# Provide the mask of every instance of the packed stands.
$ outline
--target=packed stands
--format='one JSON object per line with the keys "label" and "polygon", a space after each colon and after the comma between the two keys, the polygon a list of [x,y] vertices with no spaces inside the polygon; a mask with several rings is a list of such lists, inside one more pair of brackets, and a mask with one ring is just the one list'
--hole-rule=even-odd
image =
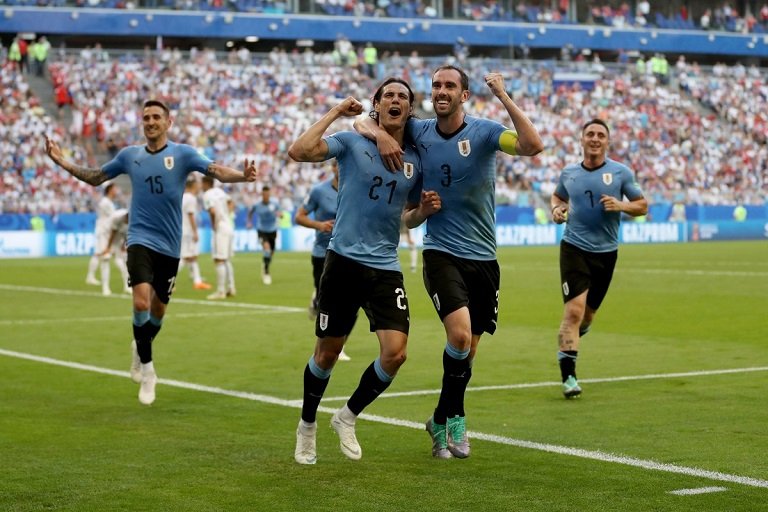
{"label": "packed stands", "polygon": [[740,13],[732,2],[651,2],[644,0],[633,2],[590,2],[587,9],[578,10],[567,0],[557,2],[556,9],[551,2],[516,0],[461,0],[453,10],[443,3],[427,0],[314,0],[307,5],[283,0],[4,0],[4,4],[12,6],[71,7],[120,9],[166,9],[184,11],[234,12],[276,14],[315,14],[335,16],[379,17],[419,19],[451,18],[478,21],[550,24],[593,24],[618,28],[633,27],[652,27],[675,30],[713,30],[740,33],[766,33],[768,29],[768,3],[764,3],[753,12]]}
{"label": "packed stands", "polygon": [[[292,210],[324,172],[322,165],[293,163],[286,155],[288,144],[337,101],[350,94],[366,102],[381,77],[398,74],[413,83],[421,116],[430,116],[429,88],[432,69],[446,60],[392,54],[380,59],[373,79],[352,63],[339,63],[331,53],[275,51],[256,55],[240,48],[223,57],[208,49],[184,53],[171,49],[122,54],[113,58],[97,46],[51,61],[50,72],[54,82],[65,84],[73,99],[71,125],[58,127],[56,114],[41,111],[25,87],[23,77],[3,68],[3,119],[0,143],[3,147],[2,212],[58,212],[87,210],[96,191],[52,167],[42,152],[42,132],[61,138],[61,147],[76,150],[73,160],[93,162],[93,152],[141,142],[139,110],[144,99],[154,97],[166,101],[174,112],[173,140],[191,144],[222,163],[240,168],[245,157],[255,159],[288,210]],[[509,123],[501,104],[490,96],[481,76],[491,69],[504,73],[508,90],[541,132],[547,150],[535,158],[498,158],[497,202],[530,207],[547,202],[562,166],[579,159],[578,133],[583,122],[594,117],[604,118],[612,127],[612,157],[631,165],[651,202],[684,201],[701,204],[763,204],[768,196],[768,153],[766,146],[767,81],[754,70],[718,66],[708,71],[693,65],[678,65],[668,86],[649,71],[641,73],[635,65],[609,66],[596,62],[525,62],[470,58],[464,65],[473,81],[467,112]],[[554,80],[563,71],[588,73],[598,78],[587,88]],[[257,198],[261,182],[233,189],[242,208]],[[349,129],[350,121],[344,121],[336,129]]]}

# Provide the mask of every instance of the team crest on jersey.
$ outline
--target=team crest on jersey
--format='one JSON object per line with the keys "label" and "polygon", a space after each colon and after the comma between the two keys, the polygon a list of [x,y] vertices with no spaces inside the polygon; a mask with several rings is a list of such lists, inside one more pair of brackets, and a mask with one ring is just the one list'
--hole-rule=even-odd
{"label": "team crest on jersey", "polygon": [[411,179],[413,177],[414,171],[414,166],[412,163],[406,162],[404,164],[404,175],[407,179]]}
{"label": "team crest on jersey", "polygon": [[611,185],[613,180],[613,175],[610,173],[603,173],[602,176],[602,180],[605,185]]}
{"label": "team crest on jersey", "polygon": [[322,331],[326,331],[328,324],[328,315],[325,313],[320,313],[319,316],[319,326]]}
{"label": "team crest on jersey", "polygon": [[470,155],[471,151],[470,141],[467,139],[463,139],[458,141],[458,144],[459,152],[462,156],[466,157]]}
{"label": "team crest on jersey", "polygon": [[173,169],[174,165],[174,158],[173,156],[169,156],[164,158],[164,164],[166,169],[171,170]]}

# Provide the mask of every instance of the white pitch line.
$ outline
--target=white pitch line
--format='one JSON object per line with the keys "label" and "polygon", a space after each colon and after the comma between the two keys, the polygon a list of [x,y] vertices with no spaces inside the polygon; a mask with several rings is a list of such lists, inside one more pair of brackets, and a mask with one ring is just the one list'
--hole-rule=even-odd
{"label": "white pitch line", "polygon": [[[768,480],[730,474],[630,457],[594,450],[587,450],[551,444],[534,442],[472,431],[468,431],[468,437],[499,444],[600,461],[609,462],[656,471],[660,471],[760,488],[768,488]],[[159,383],[174,387],[244,399],[275,405],[294,408],[301,408],[301,401],[280,399],[272,396],[231,390],[170,379],[158,379]],[[130,378],[129,373],[100,367],[7,350],[0,349],[1,355],[69,368],[122,377]],[[423,423],[363,413],[360,418],[374,422],[420,430],[424,428]],[[335,413],[335,408],[321,407],[317,410],[327,413]]]}
{"label": "white pitch line", "polygon": [[[0,326],[42,325],[49,324],[74,323],[81,323],[124,321],[130,321],[130,315],[121,315],[119,316],[79,317],[61,318],[31,319],[0,320]],[[273,312],[265,310],[266,311],[209,311],[205,313],[206,318],[213,317],[247,316],[272,314]],[[165,315],[164,319],[200,318],[200,313],[174,313]]]}
{"label": "white pitch line", "polygon": [[[660,374],[652,374],[601,378],[579,379],[579,383],[603,383],[629,381],[695,377],[767,371],[768,366],[762,367],[750,367],[730,369],[709,370]],[[466,391],[488,391],[521,389],[543,387],[559,386],[563,383],[557,381],[546,381],[542,382],[522,383],[517,384],[484,386],[468,387]],[[379,395],[378,399],[414,396],[433,395],[440,394],[441,389],[430,389],[428,390],[420,390],[386,393]],[[347,400],[349,397],[327,397],[322,401],[334,401]]]}
{"label": "white pitch line", "polygon": [[712,486],[710,487],[706,487],[686,489],[681,489],[670,491],[669,490],[668,494],[679,495],[695,495],[711,493],[727,491],[728,489],[724,487]]}
{"label": "white pitch line", "polygon": [[[662,268],[617,268],[615,273],[634,273],[651,274],[672,275],[703,276],[708,277],[712,276],[743,277],[753,277],[768,278],[768,272],[763,271],[715,270],[711,270],[683,268],[678,269]],[[544,265],[532,265],[528,264],[522,265],[508,265],[500,265],[501,270],[522,271],[528,268],[532,268],[537,269],[544,268]]]}
{"label": "white pitch line", "polygon": [[622,270],[622,272],[631,273],[657,274],[670,275],[708,276],[721,276],[744,277],[768,277],[768,272],[754,271],[733,271],[711,270],[681,269],[651,269],[629,268]]}
{"label": "white pitch line", "polygon": [[[173,303],[200,305],[204,305],[208,307],[239,308],[263,310],[273,313],[289,313],[306,312],[305,308],[260,304],[225,301],[213,301],[194,299],[176,298],[172,298]],[[96,292],[39,287],[0,284],[0,289],[16,291],[62,295],[90,297],[98,298],[127,300],[132,298],[130,295],[122,294],[117,294],[106,296]]]}

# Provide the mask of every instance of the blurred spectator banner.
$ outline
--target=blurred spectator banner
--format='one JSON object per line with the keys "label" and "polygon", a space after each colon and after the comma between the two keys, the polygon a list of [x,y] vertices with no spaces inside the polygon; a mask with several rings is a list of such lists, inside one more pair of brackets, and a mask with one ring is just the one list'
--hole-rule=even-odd
{"label": "blurred spectator banner", "polygon": [[[661,223],[624,221],[621,225],[620,242],[633,244],[768,239],[768,220],[747,220],[742,222],[733,221]],[[27,230],[0,231],[0,259],[13,258],[29,258],[59,256],[82,256],[92,254],[94,245],[94,235],[92,231],[43,232]],[[498,224],[496,230],[498,245],[502,247],[509,246],[551,246],[559,244],[565,225]],[[315,231],[302,227],[292,227],[279,230],[277,241],[277,251],[311,251]],[[235,237],[236,252],[259,252],[261,247],[255,230],[237,229]],[[211,232],[209,228],[201,228],[200,233],[200,253],[210,253]],[[413,230],[413,235],[418,247],[423,244],[424,226]]]}

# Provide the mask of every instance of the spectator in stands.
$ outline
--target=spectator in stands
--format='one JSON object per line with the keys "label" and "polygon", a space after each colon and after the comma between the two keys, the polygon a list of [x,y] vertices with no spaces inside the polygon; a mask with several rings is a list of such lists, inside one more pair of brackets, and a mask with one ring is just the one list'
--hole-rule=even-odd
{"label": "spectator in stands", "polygon": [[36,62],[36,72],[37,76],[42,77],[46,75],[48,57],[51,47],[49,42],[45,36],[40,36],[37,41],[36,49],[34,53],[34,58]]}
{"label": "spectator in stands", "polygon": [[376,77],[376,71],[378,59],[377,50],[373,43],[367,42],[365,47],[363,51],[363,59],[365,70],[365,72],[370,78],[375,79]]}
{"label": "spectator in stands", "polygon": [[22,40],[17,36],[15,36],[9,48],[7,58],[15,68],[17,68],[19,73],[24,73],[24,67],[22,59],[22,52],[21,48]]}

